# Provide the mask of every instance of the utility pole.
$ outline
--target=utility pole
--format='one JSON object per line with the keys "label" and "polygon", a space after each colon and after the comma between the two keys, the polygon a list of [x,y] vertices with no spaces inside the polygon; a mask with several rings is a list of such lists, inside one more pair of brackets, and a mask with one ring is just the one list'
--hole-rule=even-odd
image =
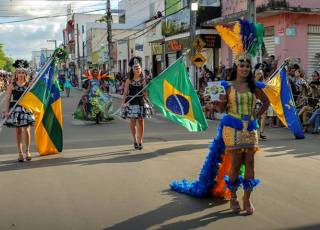
{"label": "utility pole", "polygon": [[108,60],[108,64],[109,74],[111,74],[111,72],[113,69],[112,51],[112,30],[111,25],[112,21],[111,8],[110,0],[107,0],[106,5],[106,11],[107,29],[107,34],[108,34],[107,38],[108,44],[108,55],[109,59]]}
{"label": "utility pole", "polygon": [[[190,54],[191,58],[189,59],[192,59],[196,53],[195,47],[192,46],[194,39],[195,41],[196,33],[197,14],[198,6],[196,0],[189,0],[190,12],[190,43],[191,49]],[[194,64],[191,64],[191,76],[194,88],[197,89],[197,79],[196,68]]]}
{"label": "utility pole", "polygon": [[81,75],[80,60],[80,54],[79,39],[79,27],[77,22],[76,27],[77,36],[76,34],[77,43],[77,48],[76,46],[77,50],[77,73],[78,77],[79,87],[82,88]]}
{"label": "utility pole", "polygon": [[[247,0],[247,19],[252,22],[255,23],[256,23],[256,5],[255,0]],[[257,60],[257,57],[253,58],[253,63],[251,64],[255,65],[258,61],[261,62],[262,62],[261,49],[261,47],[259,52],[260,54],[259,56],[259,60]]]}
{"label": "utility pole", "polygon": [[247,0],[247,11],[248,13],[247,18],[251,21],[255,23],[256,21],[256,7],[255,7],[256,5],[255,0]]}

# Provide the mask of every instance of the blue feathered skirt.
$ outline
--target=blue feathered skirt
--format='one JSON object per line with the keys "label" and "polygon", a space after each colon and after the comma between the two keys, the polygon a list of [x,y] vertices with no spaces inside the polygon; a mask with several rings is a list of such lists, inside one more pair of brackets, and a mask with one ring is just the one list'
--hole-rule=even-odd
{"label": "blue feathered skirt", "polygon": [[[217,135],[212,142],[209,147],[208,154],[202,167],[198,179],[192,182],[185,179],[178,181],[172,181],[170,185],[172,190],[192,196],[197,197],[203,197],[211,195],[218,197],[222,197],[227,199],[230,198],[230,191],[226,189],[226,184],[223,177],[227,175],[231,167],[231,160],[229,154],[225,154],[228,146],[227,147],[224,140],[225,130],[231,128],[237,131],[243,130],[243,123],[238,119],[234,117],[229,115],[225,115],[220,122]],[[248,124],[246,131],[250,133],[255,132],[258,127],[256,120],[251,120]],[[256,144],[254,140],[250,140],[253,144],[253,146],[249,145],[245,147],[236,149],[241,151],[244,149],[251,149],[251,146],[256,152]]]}

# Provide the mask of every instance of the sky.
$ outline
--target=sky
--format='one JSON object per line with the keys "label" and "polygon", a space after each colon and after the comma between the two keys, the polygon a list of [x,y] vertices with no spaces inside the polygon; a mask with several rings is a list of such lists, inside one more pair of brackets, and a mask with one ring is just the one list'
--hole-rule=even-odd
{"label": "sky", "polygon": [[[54,49],[54,42],[49,42],[46,40],[57,40],[58,45],[62,43],[62,30],[66,27],[67,16],[41,19],[23,22],[9,23],[7,22],[28,19],[36,17],[58,15],[66,15],[67,11],[67,5],[71,4],[73,12],[78,13],[94,10],[105,9],[106,1],[98,0],[64,1],[60,0],[35,0],[31,1],[27,0],[0,0],[0,44],[3,44],[6,54],[15,60],[21,58],[31,60],[32,51],[38,51],[43,48]],[[111,8],[117,8],[119,0],[111,0]],[[95,13],[105,13],[105,10],[103,10]]]}

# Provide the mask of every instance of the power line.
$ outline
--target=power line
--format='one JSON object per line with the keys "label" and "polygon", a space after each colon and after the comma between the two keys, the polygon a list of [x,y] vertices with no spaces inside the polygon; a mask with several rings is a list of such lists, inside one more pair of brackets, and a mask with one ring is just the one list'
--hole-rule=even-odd
{"label": "power line", "polygon": [[[36,5],[37,9],[30,9],[34,11],[39,10],[45,9],[54,10],[65,10],[68,5],[71,5],[69,4],[65,5],[57,5],[59,6],[53,5]],[[74,9],[82,9],[83,7],[88,8],[98,7],[102,7],[105,5],[101,4],[94,4],[96,5],[92,5],[84,6],[78,5],[71,7]],[[16,12],[20,11],[24,11],[28,8],[33,7],[35,6],[29,5],[24,7],[22,6],[19,10],[15,8],[14,11]],[[7,12],[5,11],[12,12],[13,10],[14,9],[9,7],[5,8],[2,8],[0,4],[0,11],[3,12]],[[19,7],[21,6],[20,4]]]}
{"label": "power line", "polygon": [[[133,33],[124,38],[116,40],[116,39],[113,41],[129,40],[133,40],[131,39],[127,39],[131,36],[141,32],[145,30],[146,29],[150,28],[151,29],[147,31],[146,32],[146,33],[150,31],[152,29],[155,27],[151,27],[155,25],[156,26],[155,24],[160,24],[157,22],[153,24],[148,26],[149,27],[144,28],[141,30]],[[183,10],[184,9],[188,7],[186,6],[169,15],[167,15],[164,17],[162,18],[164,19]],[[163,13],[179,3],[181,2],[179,1],[177,1],[177,2],[168,7],[162,11],[160,12]],[[133,27],[130,28],[132,29],[138,27],[148,22],[150,20],[147,20]],[[105,33],[98,43],[102,42],[102,41],[107,35],[107,33]],[[118,34],[116,34],[113,36],[118,36],[127,32],[128,31],[124,31]],[[145,34],[144,32],[143,34],[132,39],[135,39]]]}
{"label": "power line", "polygon": [[[179,3],[181,2],[179,1],[177,1],[177,2],[173,4],[167,8],[160,12],[163,13],[166,11]],[[151,20],[147,20],[147,21],[142,22],[135,26],[130,29],[138,27],[148,22],[149,21]],[[116,35],[119,35],[125,33],[126,31],[123,32]]]}
{"label": "power line", "polygon": [[[6,22],[0,22],[0,24],[10,24],[14,23],[23,22],[35,20],[41,19],[52,18],[61,17],[68,16],[68,14],[60,14],[62,15],[58,15],[44,16],[36,17],[28,19],[18,20]],[[98,10],[94,10],[83,12],[80,13],[89,13],[96,12],[104,10],[105,9],[96,9]],[[78,12],[73,12],[76,13]]]}
{"label": "power line", "polygon": [[[114,39],[113,42],[122,41],[128,41],[139,38],[140,37],[147,33],[158,25],[158,24],[162,22],[160,20],[156,22],[143,29],[133,33],[121,39]],[[169,15],[164,16],[162,19],[164,19],[181,11],[189,7],[187,5],[179,10]],[[141,34],[140,35],[133,37],[135,38],[129,38],[132,36],[141,32],[142,32],[144,32]],[[97,43],[99,43],[104,39],[107,34],[104,34],[104,35],[101,40]],[[120,33],[115,35],[113,36],[116,36],[118,35],[122,33]],[[146,31],[145,32],[142,31],[146,30]]]}
{"label": "power line", "polygon": [[[41,16],[30,18],[17,20],[5,22],[0,22],[0,26],[2,24],[9,24],[23,22],[35,20],[41,19],[52,18],[67,16],[69,14],[63,14],[59,15],[51,15]],[[177,1],[177,2],[173,4],[167,8],[160,12],[162,13],[171,8],[181,2],[179,1]],[[94,10],[83,12],[80,13],[89,13],[101,11],[106,10],[104,9],[97,9],[95,10]],[[143,22],[133,27],[134,28],[146,23],[147,22],[149,21],[150,20]],[[1,17],[10,17],[8,16],[0,16]],[[15,17],[19,17],[17,14]],[[90,7],[95,7],[93,6],[87,6]],[[73,12],[76,13],[78,12]]]}
{"label": "power line", "polygon": [[[152,24],[150,29],[135,37],[131,39],[127,39],[130,40],[132,40],[137,38],[140,37],[148,32],[152,29],[158,24],[162,22],[160,21],[155,22],[157,23]],[[187,6],[184,7],[173,13],[169,15],[167,15],[163,17],[162,18],[162,19],[166,19],[166,18],[179,12],[189,7]],[[126,37],[128,38],[133,35],[143,31],[142,29],[141,31],[139,31],[135,33],[128,36]],[[117,40],[120,41],[124,39],[122,39]]]}
{"label": "power line", "polygon": [[[71,0],[63,1],[66,3],[61,3],[61,0],[45,0],[46,3],[38,4],[36,5],[45,6],[55,4],[57,3],[55,2],[59,2],[61,4],[59,5],[63,5],[76,4],[73,2],[92,2],[91,0],[85,1],[87,0],[81,1],[82,0],[75,1]],[[13,7],[18,5],[17,4],[20,6],[29,6],[33,4],[28,4],[28,2],[36,2],[39,0],[26,1],[28,0],[23,1],[19,1],[15,0],[15,2],[20,2],[18,3],[6,3],[2,2],[0,3],[0,7],[5,7],[9,6]],[[98,3],[96,4],[104,4],[105,0],[95,0],[93,1]]]}

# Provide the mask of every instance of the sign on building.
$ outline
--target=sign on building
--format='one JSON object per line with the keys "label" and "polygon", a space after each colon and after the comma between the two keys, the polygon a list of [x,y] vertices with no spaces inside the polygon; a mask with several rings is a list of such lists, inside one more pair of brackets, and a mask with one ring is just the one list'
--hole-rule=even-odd
{"label": "sign on building", "polygon": [[192,46],[198,51],[199,51],[203,48],[205,47],[206,43],[199,37],[198,37],[192,42]]}
{"label": "sign on building", "polygon": [[203,66],[206,61],[205,57],[200,53],[197,53],[197,55],[196,53],[192,59],[192,62],[198,67],[199,67]]}

